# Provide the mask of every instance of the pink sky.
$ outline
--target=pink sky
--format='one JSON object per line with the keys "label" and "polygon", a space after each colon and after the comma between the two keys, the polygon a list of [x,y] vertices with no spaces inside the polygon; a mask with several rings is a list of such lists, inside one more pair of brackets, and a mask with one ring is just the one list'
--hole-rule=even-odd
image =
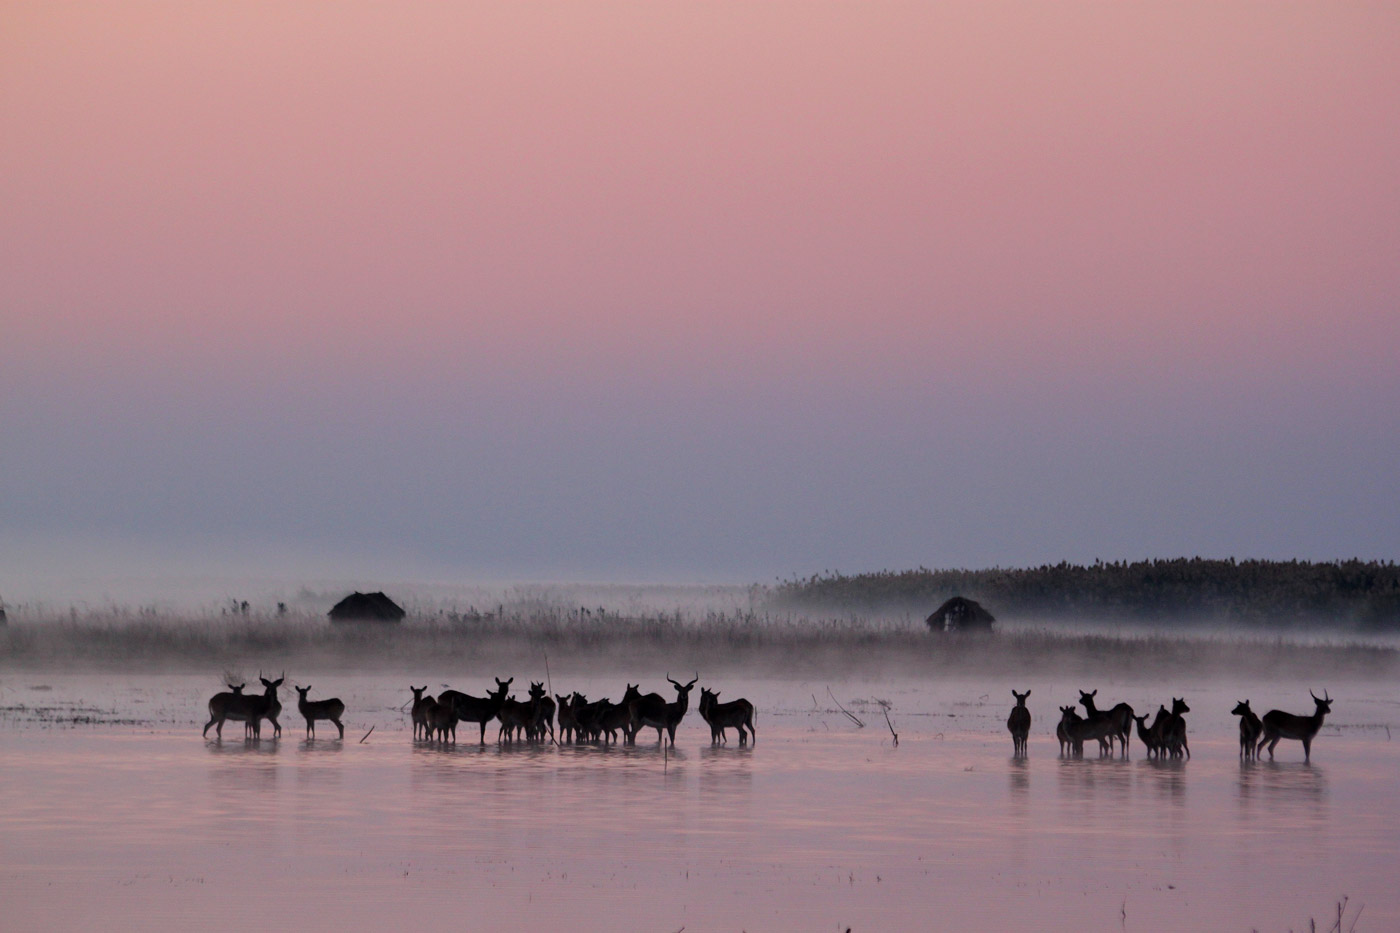
{"label": "pink sky", "polygon": [[[231,516],[306,506],[301,536],[326,535],[345,502],[387,497],[407,529],[443,522],[424,552],[435,565],[585,572],[599,513],[568,510],[602,486],[605,507],[657,515],[606,536],[609,573],[786,571],[896,563],[978,563],[1186,552],[1396,556],[1396,501],[1369,508],[1394,460],[1400,376],[1400,10],[1396,4],[799,4],[9,4],[0,13],[0,423],[27,451],[1,481],[12,534],[212,535]],[[1342,465],[1353,471],[1316,515],[1279,526],[1279,507]],[[228,436],[264,471],[232,492],[219,464],[194,452]],[[358,431],[395,438],[402,460],[347,464]],[[1259,498],[1223,523],[1213,484],[1232,472]],[[490,449],[492,493],[431,462],[459,462]],[[519,543],[475,550],[448,530],[473,518]],[[151,485],[184,490],[187,506],[152,524]],[[652,564],[637,540],[704,540]],[[724,562],[746,521],[765,543]],[[1069,532],[1070,516],[1095,505],[1107,514]],[[1064,490],[1068,502],[1045,512],[1046,488]],[[1188,482],[1162,452],[1203,471]],[[566,449],[567,472],[537,467]]]}

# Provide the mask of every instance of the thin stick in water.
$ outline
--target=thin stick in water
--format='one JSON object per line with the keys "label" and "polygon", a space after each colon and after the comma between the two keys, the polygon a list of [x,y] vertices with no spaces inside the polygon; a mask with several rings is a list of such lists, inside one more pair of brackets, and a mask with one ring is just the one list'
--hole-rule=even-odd
{"label": "thin stick in water", "polygon": [[358,744],[363,744],[365,741],[374,730],[375,726],[373,724],[370,729],[361,739]]}
{"label": "thin stick in water", "polygon": [[[552,687],[552,680],[550,676],[550,671],[548,663],[547,652],[542,652],[546,669],[548,690],[552,701],[554,694]],[[553,728],[551,725],[551,743],[558,745],[557,739],[553,733]]]}
{"label": "thin stick in water", "polygon": [[828,694],[836,704],[838,708],[842,712],[853,722],[859,727],[864,728],[865,724],[849,711],[842,706],[836,698],[828,685],[827,690]]}

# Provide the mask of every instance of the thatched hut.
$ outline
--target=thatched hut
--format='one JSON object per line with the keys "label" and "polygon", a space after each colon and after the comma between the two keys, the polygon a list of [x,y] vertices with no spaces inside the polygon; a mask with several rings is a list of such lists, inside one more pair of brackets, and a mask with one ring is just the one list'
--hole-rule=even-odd
{"label": "thatched hut", "polygon": [[955,596],[948,600],[925,620],[931,631],[942,632],[966,632],[970,631],[991,632],[995,621],[994,616],[977,602],[960,596]]}
{"label": "thatched hut", "polygon": [[406,614],[404,610],[382,592],[366,593],[355,592],[338,602],[327,614],[332,622],[366,622],[397,623],[402,621]]}

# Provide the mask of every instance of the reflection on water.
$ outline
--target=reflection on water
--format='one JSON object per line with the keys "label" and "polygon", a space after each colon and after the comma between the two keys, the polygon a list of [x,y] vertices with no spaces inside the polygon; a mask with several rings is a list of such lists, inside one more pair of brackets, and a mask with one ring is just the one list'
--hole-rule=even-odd
{"label": "reflection on water", "polygon": [[1400,822],[1391,788],[1400,746],[1336,736],[1327,768],[1296,762],[1238,762],[1232,740],[1194,742],[1195,759],[1057,758],[1048,735],[1032,735],[1030,757],[1010,757],[999,722],[958,734],[933,717],[922,735],[912,713],[903,718],[900,747],[805,711],[770,717],[762,746],[710,746],[704,725],[684,724],[679,748],[415,743],[407,728],[382,727],[364,744],[333,739],[205,742],[187,733],[0,731],[0,893],[7,929],[187,929],[217,910],[221,926],[265,925],[274,912],[295,909],[294,928],[397,929],[409,918],[415,932],[460,929],[469,908],[474,928],[602,930],[633,929],[1117,929],[1125,901],[1129,928],[1305,928],[1336,890],[1364,900],[1372,929],[1400,928],[1400,895],[1393,893],[1393,844]]}
{"label": "reflection on water", "polygon": [[1242,811],[1257,805],[1273,809],[1281,805],[1302,804],[1313,808],[1310,812],[1325,816],[1325,809],[1328,793],[1326,773],[1322,766],[1303,762],[1243,761],[1239,762],[1238,797]]}
{"label": "reflection on water", "polygon": [[1024,802],[1028,796],[1030,788],[1030,767],[1029,760],[1023,756],[1014,756],[1007,759],[1008,788],[1013,802]]}

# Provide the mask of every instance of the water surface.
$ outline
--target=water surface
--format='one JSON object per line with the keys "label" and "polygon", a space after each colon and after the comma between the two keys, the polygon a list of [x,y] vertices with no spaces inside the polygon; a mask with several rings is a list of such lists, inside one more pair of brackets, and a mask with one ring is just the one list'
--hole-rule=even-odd
{"label": "water surface", "polygon": [[[1395,892],[1400,814],[1393,797],[1400,750],[1385,732],[1400,698],[1389,685],[1356,686],[1340,697],[1307,765],[1298,743],[1281,743],[1276,762],[1240,763],[1230,709],[1242,688],[1105,688],[1099,695],[1141,704],[1187,691],[1191,704],[1191,761],[1117,760],[1060,760],[1050,729],[1055,705],[1077,700],[1075,685],[1037,683],[1030,704],[1036,719],[1027,759],[1015,759],[1002,723],[1011,704],[1008,685],[864,681],[832,684],[834,695],[867,724],[861,729],[836,709],[823,684],[770,681],[720,684],[726,698],[743,692],[759,705],[757,746],[714,748],[693,710],[670,753],[645,740],[633,748],[480,746],[465,728],[454,748],[414,742],[398,706],[408,697],[404,678],[322,676],[350,707],[345,741],[327,724],[308,742],[293,702],[287,702],[282,739],[244,742],[240,725],[230,724],[221,743],[200,739],[207,679],[182,677],[24,677],[3,679],[0,728],[0,893],[7,929],[189,930],[274,925],[303,929],[805,930],[988,929],[1299,929],[1349,896],[1349,916],[1364,902],[1357,930],[1400,928],[1400,897]],[[1306,686],[1254,684],[1255,706],[1266,710],[1275,696],[1307,697]],[[892,701],[895,746],[874,698]],[[580,683],[592,692],[620,691],[620,679]]]}

